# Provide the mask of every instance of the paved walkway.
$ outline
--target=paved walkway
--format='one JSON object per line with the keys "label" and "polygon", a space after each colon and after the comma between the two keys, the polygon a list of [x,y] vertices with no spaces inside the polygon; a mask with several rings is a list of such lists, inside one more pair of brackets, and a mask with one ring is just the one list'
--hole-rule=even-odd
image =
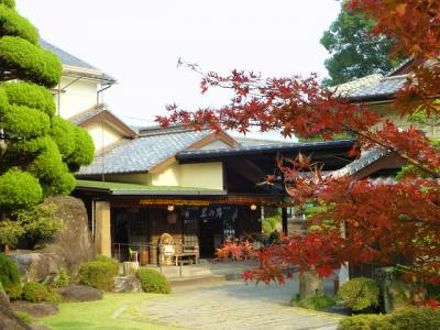
{"label": "paved walkway", "polygon": [[335,329],[339,318],[330,314],[305,310],[300,308],[294,308],[288,305],[289,300],[298,292],[298,281],[290,281],[284,286],[246,285],[242,282],[236,281],[230,281],[206,285],[177,287],[170,296],[158,296],[150,299],[141,305],[135,318],[140,322],[143,318],[154,324],[190,329],[323,329],[327,330]]}

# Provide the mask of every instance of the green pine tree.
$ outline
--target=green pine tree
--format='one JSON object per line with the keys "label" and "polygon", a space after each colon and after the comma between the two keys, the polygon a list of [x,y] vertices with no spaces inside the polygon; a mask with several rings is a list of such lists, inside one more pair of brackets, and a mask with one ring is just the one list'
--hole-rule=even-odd
{"label": "green pine tree", "polygon": [[62,65],[56,55],[40,47],[38,31],[29,21],[16,12],[14,0],[0,0],[0,210],[4,213],[13,213],[20,210],[32,208],[46,197],[52,195],[67,195],[74,189],[75,179],[71,172],[93,160],[93,142],[88,134],[82,129],[55,115],[55,104],[50,89],[58,84],[62,73]]}

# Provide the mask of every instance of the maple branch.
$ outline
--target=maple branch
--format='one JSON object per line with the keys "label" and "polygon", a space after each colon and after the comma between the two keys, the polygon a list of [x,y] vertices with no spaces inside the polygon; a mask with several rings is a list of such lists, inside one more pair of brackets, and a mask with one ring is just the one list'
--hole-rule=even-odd
{"label": "maple branch", "polygon": [[439,173],[438,173],[418,160],[414,158],[409,156],[404,152],[394,147],[387,144],[386,143],[375,138],[370,135],[363,133],[363,132],[348,128],[349,129],[356,134],[392,152],[396,153],[401,157],[418,168],[425,172],[430,174],[431,175],[435,178],[440,178],[440,177]]}

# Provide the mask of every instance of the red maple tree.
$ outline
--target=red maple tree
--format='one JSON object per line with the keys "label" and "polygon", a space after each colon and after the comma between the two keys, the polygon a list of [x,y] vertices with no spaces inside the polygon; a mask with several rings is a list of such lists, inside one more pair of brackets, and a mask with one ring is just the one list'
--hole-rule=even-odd
{"label": "red maple tree", "polygon": [[[372,182],[367,179],[356,181],[349,177],[322,176],[318,167],[310,164],[305,156],[295,160],[280,159],[278,166],[283,171],[287,190],[297,203],[313,200],[327,206],[326,211],[312,217],[310,221],[319,229],[302,236],[298,235],[287,237],[282,242],[259,253],[260,267],[245,273],[246,279],[268,282],[273,280],[283,282],[293,265],[303,271],[313,271],[322,276],[329,276],[334,269],[347,262],[354,264],[368,262],[390,265],[402,264],[407,273],[434,283],[440,281],[440,199],[439,180],[440,154],[423,132],[412,126],[403,130],[390,120],[383,120],[365,105],[354,104],[339,96],[338,92],[321,88],[315,75],[306,78],[300,77],[264,78],[251,72],[235,70],[225,77],[214,72],[203,73],[195,65],[188,66],[202,74],[201,92],[206,93],[209,89],[218,87],[231,89],[234,93],[229,103],[220,108],[204,108],[194,112],[182,110],[175,105],[169,106],[170,115],[156,118],[164,127],[175,122],[200,128],[208,126],[214,129],[234,129],[245,133],[253,126],[258,126],[261,131],[279,129],[284,136],[294,135],[305,138],[320,135],[328,140],[336,133],[349,133],[355,137],[355,147],[352,152],[378,147],[397,154],[420,172],[427,174],[424,178],[408,175],[394,184]],[[378,22],[374,33],[386,34],[396,41],[392,51],[413,59],[413,70],[406,84],[396,95],[391,109],[403,116],[424,109],[428,115],[440,115],[440,105],[435,98],[440,93],[440,0],[352,0],[346,5],[355,11],[359,11]],[[348,235],[341,235],[341,227],[345,227]],[[234,255],[240,254],[235,246]]]}

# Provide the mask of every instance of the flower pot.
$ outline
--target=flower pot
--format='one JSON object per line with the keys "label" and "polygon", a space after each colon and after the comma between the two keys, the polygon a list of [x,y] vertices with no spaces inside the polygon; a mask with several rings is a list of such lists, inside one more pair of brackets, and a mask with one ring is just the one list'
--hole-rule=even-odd
{"label": "flower pot", "polygon": [[144,249],[139,252],[139,261],[141,266],[147,265],[149,262],[149,251],[146,249]]}

